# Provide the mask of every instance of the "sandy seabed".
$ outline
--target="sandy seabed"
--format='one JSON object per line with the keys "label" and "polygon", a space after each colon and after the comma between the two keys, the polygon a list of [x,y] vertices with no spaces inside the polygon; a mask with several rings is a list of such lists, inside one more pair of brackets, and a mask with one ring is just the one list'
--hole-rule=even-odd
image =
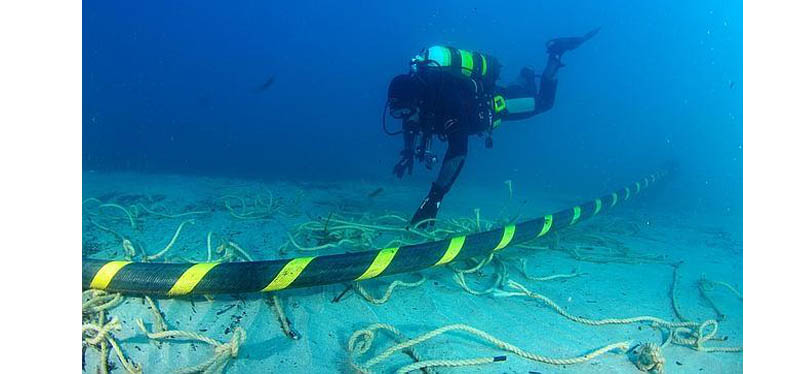
{"label": "sandy seabed", "polygon": [[[466,324],[529,352],[556,358],[577,357],[608,344],[625,341],[633,345],[648,342],[661,344],[668,336],[648,323],[590,326],[572,321],[530,297],[504,297],[496,292],[478,296],[466,292],[453,278],[454,272],[442,266],[417,273],[374,279],[360,283],[373,295],[380,296],[393,280],[413,282],[423,276],[427,279],[420,287],[397,288],[386,303],[377,305],[350,291],[333,303],[348,285],[340,284],[276,292],[297,339],[288,338],[264,294],[154,298],[169,329],[191,331],[226,343],[238,327],[246,331],[246,340],[224,368],[224,373],[353,373],[347,341],[354,332],[375,323],[389,324],[410,339],[445,325]],[[678,322],[672,295],[673,290],[680,314],[691,321],[720,320],[716,339],[704,343],[709,347],[742,346],[742,300],[724,286],[699,288],[701,280],[720,281],[742,290],[742,243],[740,230],[708,217],[690,217],[649,205],[645,193],[636,201],[524,247],[508,247],[494,260],[507,268],[507,277],[548,298],[573,315],[593,319],[651,316]],[[167,246],[181,222],[189,219],[170,250],[153,262],[206,261],[208,232],[212,231],[212,260],[225,256],[217,245],[233,241],[255,260],[309,256],[286,240],[304,222],[332,217],[357,220],[360,214],[409,216],[425,191],[417,186],[358,181],[324,182],[259,181],[168,175],[86,172],[83,176],[83,255],[99,259],[122,259],[126,255],[120,236],[129,240],[137,251],[151,256]],[[507,360],[478,366],[427,369],[427,373],[639,373],[633,352],[612,351],[577,365],[551,365],[525,359],[463,332],[451,332],[414,346],[419,359],[444,360],[505,356]],[[198,365],[214,356],[214,348],[207,343],[177,340],[151,341],[136,325],[139,318],[151,329],[154,317],[143,297],[131,295],[106,312],[106,319],[119,318],[121,328],[112,333],[125,355],[146,373],[166,373]],[[520,214],[518,222],[595,198],[514,187],[513,195],[503,186],[492,188],[461,186],[455,188],[442,205],[441,219],[464,217],[474,219],[477,207],[484,222]],[[679,343],[662,347],[665,373],[742,373],[742,353],[703,352]],[[465,277],[467,286],[480,291],[493,285],[499,266],[487,266]],[[415,360],[399,351],[369,369],[377,373],[394,372]],[[388,334],[377,333],[371,349],[356,360],[361,364],[398,342]],[[95,373],[100,366],[100,352],[94,346],[84,347],[84,372]],[[107,358],[113,373],[125,372],[113,351]],[[317,250],[312,254],[330,254],[352,249],[345,246]],[[134,215],[134,225],[121,209],[99,205],[110,203],[125,207]],[[544,281],[528,279],[560,274],[579,275]],[[307,242],[298,234],[298,245],[311,246],[319,243]],[[165,217],[188,212],[206,212],[173,218]],[[674,266],[681,261],[676,282]],[[462,268],[473,266],[474,262],[455,265]],[[243,260],[236,253],[229,260]]]}

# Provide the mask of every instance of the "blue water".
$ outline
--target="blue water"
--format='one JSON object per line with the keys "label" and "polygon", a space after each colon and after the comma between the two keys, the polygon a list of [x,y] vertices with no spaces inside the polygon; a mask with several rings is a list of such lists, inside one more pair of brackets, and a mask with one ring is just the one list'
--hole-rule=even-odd
{"label": "blue water", "polygon": [[[408,60],[423,48],[440,43],[491,54],[502,61],[501,85],[513,80],[522,66],[530,65],[541,71],[546,63],[545,42],[554,37],[581,35],[595,27],[603,27],[591,41],[564,55],[554,109],[526,121],[504,123],[494,134],[494,149],[485,149],[482,139],[471,139],[465,167],[453,189],[453,195],[472,187],[501,186],[510,178],[516,185],[549,191],[569,191],[582,196],[604,193],[645,176],[668,162],[678,166],[667,187],[650,200],[651,208],[688,215],[710,226],[721,226],[740,242],[742,214],[742,2],[732,1],[466,1],[245,1],[241,2],[185,1],[124,2],[91,0],[83,2],[83,166],[84,172],[129,172],[141,175],[177,175],[238,178],[261,181],[353,181],[418,190],[418,196],[401,203],[411,215],[437,173],[416,165],[414,176],[398,181],[390,174],[401,147],[401,138],[384,135],[380,124],[390,78],[408,70]],[[436,144],[436,149],[442,157],[446,145]],[[267,89],[260,89],[269,79],[275,79]],[[392,129],[400,124],[389,119]]]}
{"label": "blue water", "polygon": [[[545,64],[544,42],[553,37],[579,35],[598,25],[603,28],[596,38],[565,56],[554,110],[524,122],[509,124],[496,133],[496,148],[487,151],[478,141],[472,143],[461,184],[490,177],[528,179],[533,183],[573,184],[598,178],[636,178],[666,160],[676,160],[687,177],[685,197],[703,195],[716,204],[740,210],[742,170],[742,3],[736,2],[515,1],[489,5],[483,2],[445,1],[432,6],[422,1],[388,2],[244,2],[234,5],[206,1],[141,3],[89,1],[84,4],[83,89],[84,96],[83,155],[85,169],[161,172],[311,178],[332,177],[375,178],[389,175],[400,148],[400,139],[385,136],[379,127],[389,79],[407,70],[407,61],[422,48],[439,43],[494,54],[505,64],[501,79],[508,83],[526,63],[541,70]],[[259,92],[258,87],[274,75],[275,82],[267,91]],[[435,177],[431,172],[419,181]]]}

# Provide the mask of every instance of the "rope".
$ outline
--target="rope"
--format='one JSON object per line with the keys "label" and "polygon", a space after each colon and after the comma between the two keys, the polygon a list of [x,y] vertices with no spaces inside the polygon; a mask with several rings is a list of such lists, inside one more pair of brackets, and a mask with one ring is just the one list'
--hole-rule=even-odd
{"label": "rope", "polygon": [[505,356],[498,356],[496,357],[491,357],[471,359],[455,360],[426,360],[407,365],[397,370],[396,373],[401,374],[409,373],[414,371],[428,368],[441,367],[454,367],[475,366],[493,363],[506,360]]}
{"label": "rope", "polygon": [[107,361],[108,349],[108,344],[110,344],[123,367],[129,374],[141,374],[143,369],[127,359],[111,333],[111,331],[117,331],[121,330],[121,324],[117,317],[112,318],[108,323],[104,323],[104,316],[101,311],[99,324],[89,323],[84,323],[82,326],[83,342],[100,349],[101,353],[101,364],[100,371],[104,374],[108,373]]}
{"label": "rope", "polygon": [[634,363],[639,370],[654,374],[664,374],[666,361],[661,351],[661,347],[658,345],[650,342],[639,345],[640,350],[634,352],[636,359]]}
{"label": "rope", "polygon": [[421,279],[413,283],[409,283],[398,280],[393,281],[389,286],[381,298],[376,298],[369,294],[366,290],[361,284],[361,282],[353,282],[353,289],[361,296],[367,301],[373,304],[382,304],[386,303],[389,299],[394,289],[399,286],[409,288],[416,287],[422,285],[426,281],[426,277],[422,276],[421,275]]}
{"label": "rope", "polygon": [[129,220],[132,229],[136,229],[136,225],[135,220],[132,214],[128,209],[126,209],[120,205],[113,203],[106,203],[98,206],[98,210],[101,210],[103,208],[116,208],[123,211],[126,215]]}
{"label": "rope", "polygon": [[160,311],[156,306],[152,299],[148,296],[145,295],[144,297],[150,308],[154,317],[154,321],[153,326],[156,332],[162,332],[168,330],[166,322],[163,317]]}
{"label": "rope", "polygon": [[87,290],[83,292],[83,298],[85,298],[82,304],[82,311],[83,315],[87,315],[92,314],[112,308],[120,304],[123,299],[120,293],[108,294],[107,292],[99,290]]}
{"label": "rope", "polygon": [[679,276],[678,271],[683,262],[681,261],[674,265],[673,266],[673,282],[670,291],[672,306],[675,313],[679,320],[684,321],[690,320],[684,316],[680,311],[677,300],[676,292],[678,281]]}
{"label": "rope", "polygon": [[[509,352],[526,359],[553,365],[571,365],[586,362],[604,353],[614,350],[628,351],[629,346],[628,342],[613,343],[580,356],[569,358],[553,358],[525,351],[509,343],[503,341],[485,332],[463,324],[454,324],[441,327],[410,340],[406,340],[392,346],[373,358],[361,364],[357,363],[356,359],[367,352],[371,347],[375,337],[375,331],[384,330],[392,333],[396,337],[402,337],[399,331],[391,325],[377,323],[353,333],[348,342],[348,350],[351,354],[351,365],[361,373],[371,373],[370,368],[391,356],[395,353],[426,341],[449,331],[462,331],[478,337],[491,344],[496,348]],[[430,366],[457,366],[480,365],[489,363],[487,358],[477,358],[475,359],[439,360],[424,361],[401,368],[397,373],[407,373],[408,371],[422,368],[424,363],[433,364]],[[504,358],[492,358],[493,362],[505,361]]]}
{"label": "rope", "polygon": [[269,299],[265,299],[268,305],[270,305],[275,312],[282,330],[286,336],[294,340],[298,340],[301,336],[291,327],[291,323],[286,316],[282,306],[279,299],[275,293],[271,293]]}
{"label": "rope", "polygon": [[136,322],[140,329],[149,339],[158,340],[175,339],[173,338],[199,341],[214,346],[214,356],[205,362],[198,365],[177,370],[175,374],[188,374],[192,373],[213,374],[221,374],[227,364],[230,360],[238,357],[239,349],[246,339],[246,331],[240,327],[235,327],[231,340],[227,343],[223,343],[208,337],[193,332],[180,330],[170,330],[159,332],[150,332],[146,329],[142,320],[137,318]]}
{"label": "rope", "polygon": [[548,276],[540,277],[535,277],[527,273],[527,259],[523,257],[520,261],[520,271],[524,277],[530,280],[537,281],[547,281],[559,279],[567,279],[588,274],[586,273],[579,273],[573,270],[573,272],[569,274],[556,274]]}
{"label": "rope", "polygon": [[165,218],[177,218],[189,215],[197,215],[208,214],[212,211],[192,211],[183,213],[175,214],[169,214],[157,212],[153,210],[147,208],[147,207],[140,203],[139,205],[146,213],[157,216]]}
{"label": "rope", "polygon": [[456,270],[453,266],[450,268],[456,272],[453,277],[456,283],[469,293],[478,296],[489,294],[498,290],[498,288],[505,280],[508,274],[506,266],[499,258],[496,262],[497,269],[495,273],[495,279],[493,284],[485,290],[479,291],[474,290],[467,285],[464,274],[475,272],[491,262],[494,258],[493,254],[483,260],[474,268],[461,271]]}
{"label": "rope", "polygon": [[[689,321],[671,322],[656,317],[644,316],[625,318],[609,318],[597,320],[574,316],[545,296],[531,292],[515,281],[509,280],[507,284],[512,288],[519,290],[519,292],[496,291],[494,295],[499,297],[520,296],[527,296],[541,301],[569,320],[588,325],[595,326],[621,324],[629,324],[641,322],[650,322],[653,326],[670,329],[671,341],[677,344],[688,346],[696,350],[706,352],[739,352],[743,350],[743,346],[733,347],[706,347],[702,344],[710,340],[717,340],[716,335],[718,328],[718,321],[711,319],[701,323]],[[711,327],[710,331],[706,333],[707,327]]]}
{"label": "rope", "polygon": [[643,316],[627,318],[609,318],[596,320],[575,316],[571,314],[550,299],[543,295],[532,292],[527,289],[522,285],[510,279],[506,284],[510,287],[519,290],[519,292],[496,291],[494,295],[499,297],[520,296],[527,296],[541,301],[561,315],[570,320],[583,324],[594,326],[621,324],[629,324],[641,322],[650,322],[654,325],[660,327],[672,328],[681,327],[694,327],[699,324],[695,322],[671,322],[656,317],[648,316]]}
{"label": "rope", "polygon": [[161,257],[173,246],[180,234],[184,226],[188,223],[193,223],[195,222],[194,218],[181,222],[169,243],[168,243],[166,247],[159,252],[153,255],[144,257],[144,261],[149,261],[157,259]]}

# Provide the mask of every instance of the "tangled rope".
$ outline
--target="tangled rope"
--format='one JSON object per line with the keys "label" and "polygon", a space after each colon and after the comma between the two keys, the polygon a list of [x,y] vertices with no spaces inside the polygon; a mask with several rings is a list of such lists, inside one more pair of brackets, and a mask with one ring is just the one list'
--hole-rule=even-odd
{"label": "tangled rope", "polygon": [[666,361],[661,351],[661,346],[651,342],[639,345],[634,351],[635,359],[634,363],[637,368],[642,371],[654,374],[662,374],[664,373]]}
{"label": "tangled rope", "polygon": [[105,374],[108,373],[107,359],[108,345],[112,347],[123,367],[130,374],[141,374],[143,369],[127,359],[111,333],[113,331],[117,331],[121,330],[121,324],[117,317],[112,318],[109,322],[103,324],[102,317],[99,324],[91,323],[83,323],[82,330],[84,337],[83,342],[97,348],[101,351],[101,362],[100,371]]}
{"label": "tangled rope", "polygon": [[592,326],[627,324],[649,322],[654,327],[669,329],[671,341],[677,344],[688,346],[696,350],[706,352],[741,352],[744,347],[706,347],[702,344],[710,340],[725,340],[715,337],[718,330],[718,321],[711,319],[701,323],[691,321],[671,322],[660,318],[649,316],[644,316],[625,318],[608,318],[597,320],[580,317],[571,314],[547,297],[530,291],[522,285],[510,279],[506,285],[520,292],[511,292],[499,290],[493,294],[498,297],[527,296],[540,301],[564,317],[575,322]]}
{"label": "tangled rope", "polygon": [[137,319],[136,322],[141,331],[150,339],[157,340],[178,339],[182,339],[198,341],[206,343],[214,347],[214,356],[205,362],[198,365],[177,370],[176,373],[181,374],[200,373],[205,374],[220,374],[231,359],[238,358],[239,349],[246,339],[246,331],[238,326],[233,331],[232,339],[227,343],[222,343],[214,339],[192,332],[180,330],[170,330],[158,332],[150,332],[145,327],[142,319]]}
{"label": "tangled rope", "polygon": [[82,313],[83,321],[82,330],[83,344],[98,349],[100,353],[100,364],[98,371],[103,374],[109,374],[108,361],[109,346],[113,349],[124,369],[130,374],[140,374],[143,370],[127,358],[113,336],[111,332],[121,330],[121,324],[116,316],[106,323],[105,311],[118,305],[124,300],[119,293],[112,294],[98,290],[88,290],[83,292]]}

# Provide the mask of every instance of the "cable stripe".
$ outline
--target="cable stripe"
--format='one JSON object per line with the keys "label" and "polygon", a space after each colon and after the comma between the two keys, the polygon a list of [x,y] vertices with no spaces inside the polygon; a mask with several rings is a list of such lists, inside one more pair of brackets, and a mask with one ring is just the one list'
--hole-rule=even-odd
{"label": "cable stripe", "polygon": [[263,292],[276,291],[290,286],[316,256],[312,256],[310,257],[302,257],[293,259],[286,263],[272,281],[260,291]]}
{"label": "cable stripe", "polygon": [[577,222],[581,215],[581,210],[580,206],[575,206],[573,209],[573,217],[570,223],[570,225],[575,224],[573,223]]}
{"label": "cable stripe", "polygon": [[635,185],[636,185],[636,189],[635,193],[639,193],[641,189],[641,186],[639,182],[636,182]]}
{"label": "cable stripe", "polygon": [[612,194],[612,202],[610,206],[610,207],[614,207],[618,201],[618,196],[616,192],[615,192],[613,193]]}
{"label": "cable stripe", "polygon": [[394,247],[392,248],[386,248],[381,250],[376,256],[369,267],[362,275],[354,280],[359,281],[366,279],[373,278],[381,274],[388,266],[391,262],[395,255],[399,247]]}
{"label": "cable stripe", "polygon": [[515,225],[507,225],[504,229],[503,235],[499,244],[492,251],[498,251],[506,247],[513,238],[516,229]]}
{"label": "cable stripe", "polygon": [[630,196],[630,189],[627,187],[625,187],[625,190],[626,194],[624,200],[628,200]]}
{"label": "cable stripe", "polygon": [[463,246],[465,240],[465,236],[459,236],[451,239],[447,249],[445,253],[442,257],[434,266],[437,266],[449,263],[456,257],[461,250]]}
{"label": "cable stripe", "polygon": [[216,262],[212,263],[201,263],[195,264],[183,272],[183,273],[168,292],[167,296],[176,296],[189,294],[211,269],[217,266],[219,263]]}
{"label": "cable stripe", "polygon": [[110,261],[102,266],[97,272],[93,278],[90,284],[90,288],[95,289],[104,290],[108,285],[120,269],[131,263],[131,261]]}
{"label": "cable stripe", "polygon": [[552,225],[553,219],[552,215],[547,215],[545,216],[544,217],[544,223],[542,228],[540,232],[536,237],[540,237],[546,234],[550,229]]}
{"label": "cable stripe", "polygon": [[598,198],[599,199],[595,199],[595,209],[593,215],[596,215],[601,211],[602,207],[602,200]]}

